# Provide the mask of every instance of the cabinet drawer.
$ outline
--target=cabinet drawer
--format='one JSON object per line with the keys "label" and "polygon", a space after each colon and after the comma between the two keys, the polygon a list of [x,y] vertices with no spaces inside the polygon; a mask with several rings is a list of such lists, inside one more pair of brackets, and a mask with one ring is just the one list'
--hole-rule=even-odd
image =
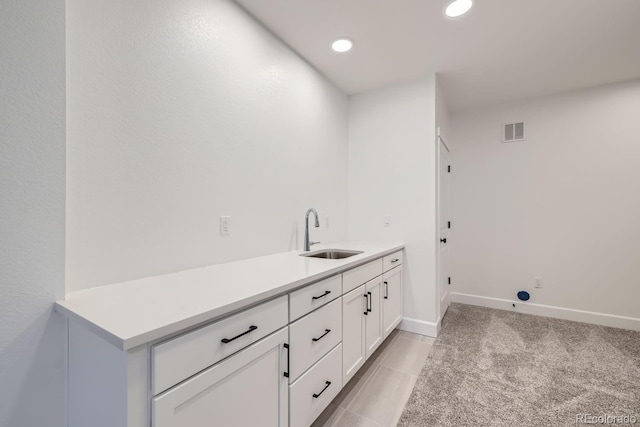
{"label": "cabinet drawer", "polygon": [[213,426],[236,427],[262,426],[277,427],[288,427],[288,394],[289,388],[287,379],[283,374],[286,369],[287,354],[284,346],[288,336],[286,328],[279,331],[240,351],[234,355],[194,376],[186,381],[151,400],[152,427],[209,427]]}
{"label": "cabinet drawer", "polygon": [[290,371],[290,379],[293,381],[339,343],[342,339],[342,308],[341,299],[337,299],[325,306],[290,325],[290,342],[291,348]]}
{"label": "cabinet drawer", "polygon": [[277,330],[287,325],[288,315],[287,295],[278,298],[245,311],[154,346],[151,351],[152,365],[152,391],[155,395],[165,390]]}
{"label": "cabinet drawer", "polygon": [[383,259],[383,271],[387,271],[399,265],[403,264],[403,250],[396,252],[386,256]]}
{"label": "cabinet drawer", "polygon": [[335,397],[342,388],[342,345],[340,344],[329,353],[294,383],[290,387],[289,395],[290,399],[290,427],[309,427],[313,422]]}
{"label": "cabinet drawer", "polygon": [[342,275],[338,275],[308,286],[289,294],[290,302],[290,321],[293,321],[341,296],[342,286]]}
{"label": "cabinet drawer", "polygon": [[383,259],[378,259],[343,273],[343,293],[346,293],[382,274],[383,270]]}

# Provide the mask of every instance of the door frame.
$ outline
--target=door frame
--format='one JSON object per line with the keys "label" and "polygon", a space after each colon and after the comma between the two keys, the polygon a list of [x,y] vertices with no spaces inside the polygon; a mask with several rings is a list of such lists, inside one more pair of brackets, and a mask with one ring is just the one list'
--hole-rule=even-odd
{"label": "door frame", "polygon": [[[443,146],[446,150],[448,158],[447,166],[451,166],[451,150],[444,138],[439,127],[437,128],[436,144],[437,150],[436,196],[436,248],[436,280],[437,310],[438,314],[437,329],[439,335],[441,325],[441,321],[450,303],[451,290],[448,288],[446,292],[442,292],[442,286],[444,278],[444,274],[441,256],[442,248],[442,244],[440,243],[442,226],[442,222],[446,221],[450,221],[450,218],[441,218],[441,175],[441,168],[445,165],[441,165],[441,151]],[[449,208],[448,215],[451,216],[451,207],[450,178],[449,180]],[[449,251],[449,242],[446,242],[446,250]]]}

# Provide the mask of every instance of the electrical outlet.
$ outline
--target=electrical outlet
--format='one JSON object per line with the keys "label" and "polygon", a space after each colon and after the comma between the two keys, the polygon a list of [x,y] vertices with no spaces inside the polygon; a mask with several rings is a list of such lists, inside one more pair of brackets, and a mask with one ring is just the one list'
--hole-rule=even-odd
{"label": "electrical outlet", "polygon": [[220,216],[220,235],[223,236],[230,236],[231,218],[230,216]]}
{"label": "electrical outlet", "polygon": [[383,226],[386,227],[391,227],[391,215],[383,215]]}
{"label": "electrical outlet", "polygon": [[535,288],[542,289],[543,287],[543,278],[541,277],[536,277],[535,280]]}

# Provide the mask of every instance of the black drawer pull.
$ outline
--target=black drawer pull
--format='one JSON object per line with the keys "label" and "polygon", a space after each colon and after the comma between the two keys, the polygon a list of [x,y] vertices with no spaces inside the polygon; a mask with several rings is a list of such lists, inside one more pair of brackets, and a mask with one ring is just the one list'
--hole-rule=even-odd
{"label": "black drawer pull", "polygon": [[368,296],[369,294],[368,302],[369,306],[367,307],[367,311],[370,312],[372,312],[372,294],[371,292],[367,292]]}
{"label": "black drawer pull", "polygon": [[395,259],[394,259],[389,262],[394,263],[395,263],[399,261],[399,259],[397,258]]}
{"label": "black drawer pull", "polygon": [[325,293],[319,296],[315,296],[311,298],[314,300],[316,300],[324,297],[331,293],[332,292],[327,290]]}
{"label": "black drawer pull", "polygon": [[287,371],[283,373],[284,377],[290,378],[289,377],[290,365],[290,347],[288,343],[284,343],[283,345],[286,350],[287,348]]}
{"label": "black drawer pull", "polygon": [[254,325],[251,325],[248,330],[230,339],[226,338],[224,338],[220,341],[223,343],[229,343],[257,329],[258,329],[258,327]]}
{"label": "black drawer pull", "polygon": [[317,342],[318,341],[324,337],[329,333],[332,331],[329,329],[325,329],[325,333],[321,335],[321,336],[317,338],[313,338],[312,340],[313,342]]}
{"label": "black drawer pull", "polygon": [[330,381],[326,381],[325,386],[321,391],[321,392],[317,394],[313,394],[314,399],[315,398],[318,398],[331,384],[331,382]]}

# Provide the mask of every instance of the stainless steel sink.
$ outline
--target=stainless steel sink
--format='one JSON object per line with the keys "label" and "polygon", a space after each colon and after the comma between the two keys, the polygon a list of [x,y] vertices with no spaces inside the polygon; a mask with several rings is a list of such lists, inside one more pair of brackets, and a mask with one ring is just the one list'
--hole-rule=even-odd
{"label": "stainless steel sink", "polygon": [[346,258],[363,253],[363,251],[341,250],[332,249],[323,250],[300,254],[300,256],[317,258],[330,259],[342,259]]}

